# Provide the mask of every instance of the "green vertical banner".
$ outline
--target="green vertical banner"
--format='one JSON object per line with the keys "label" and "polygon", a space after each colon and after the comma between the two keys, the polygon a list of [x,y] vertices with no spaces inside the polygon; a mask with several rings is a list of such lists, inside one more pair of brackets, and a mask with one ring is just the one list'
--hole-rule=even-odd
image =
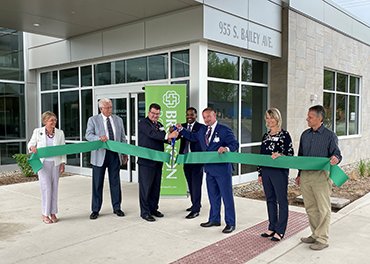
{"label": "green vertical banner", "polygon": [[[182,84],[176,85],[151,85],[145,86],[145,94],[146,114],[149,110],[150,103],[158,103],[161,107],[161,115],[159,120],[164,126],[167,132],[171,126],[180,123],[184,123],[186,120],[185,113],[186,115],[186,85]],[[183,196],[187,194],[187,187],[182,164],[178,164],[174,162],[172,168],[170,163],[164,163],[162,171],[161,195],[174,196]],[[171,157],[175,161],[179,150],[180,143],[178,140],[175,145],[174,154],[175,157]],[[165,152],[172,154],[172,148],[171,144],[165,144]]]}

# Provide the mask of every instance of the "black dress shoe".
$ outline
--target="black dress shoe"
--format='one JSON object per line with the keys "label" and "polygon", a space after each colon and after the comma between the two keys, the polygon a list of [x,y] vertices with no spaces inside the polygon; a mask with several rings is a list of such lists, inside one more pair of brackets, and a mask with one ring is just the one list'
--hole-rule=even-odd
{"label": "black dress shoe", "polygon": [[147,221],[152,222],[156,221],[154,217],[150,215],[146,215],[142,216],[143,219]]}
{"label": "black dress shoe", "polygon": [[266,232],[261,234],[261,237],[268,238],[269,237],[273,237],[275,233],[274,231],[269,234],[267,233]]}
{"label": "black dress shoe", "polygon": [[219,226],[222,224],[214,222],[207,221],[209,222],[201,223],[200,226],[202,227],[206,227]]}
{"label": "black dress shoe", "polygon": [[189,219],[191,219],[196,217],[199,216],[199,212],[191,212],[184,218]]}
{"label": "black dress shoe", "polygon": [[235,230],[235,226],[227,225],[226,225],[224,229],[221,231],[224,233],[230,233]]}
{"label": "black dress shoe", "polygon": [[122,210],[118,209],[117,209],[113,211],[113,213],[120,217],[121,217],[125,216],[124,212]]}
{"label": "black dress shoe", "polygon": [[191,212],[192,208],[193,207],[190,207],[186,209],[186,211]]}
{"label": "black dress shoe", "polygon": [[152,216],[160,217],[164,217],[164,213],[163,215],[160,211],[156,211],[150,214],[154,215]]}
{"label": "black dress shoe", "polygon": [[90,219],[93,220],[97,219],[99,215],[99,213],[97,212],[92,212],[90,215]]}

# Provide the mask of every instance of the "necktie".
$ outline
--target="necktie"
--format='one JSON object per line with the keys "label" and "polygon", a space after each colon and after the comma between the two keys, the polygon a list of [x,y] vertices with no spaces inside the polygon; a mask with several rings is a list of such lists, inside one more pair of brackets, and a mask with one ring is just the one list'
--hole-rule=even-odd
{"label": "necktie", "polygon": [[[184,154],[185,154],[189,152],[190,152],[190,143],[187,139],[185,142]],[[192,126],[191,124],[188,124],[187,130],[190,132],[191,132]]]}
{"label": "necktie", "polygon": [[209,125],[208,130],[205,137],[205,141],[207,146],[209,145],[210,136],[212,131],[212,127],[210,126]]}
{"label": "necktie", "polygon": [[114,134],[112,126],[110,120],[110,118],[107,118],[107,123],[108,135],[110,140],[114,140]]}

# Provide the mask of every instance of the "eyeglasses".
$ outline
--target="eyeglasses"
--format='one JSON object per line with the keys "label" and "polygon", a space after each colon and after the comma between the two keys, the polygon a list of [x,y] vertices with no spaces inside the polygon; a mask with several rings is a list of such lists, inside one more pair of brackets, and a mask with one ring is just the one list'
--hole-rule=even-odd
{"label": "eyeglasses", "polygon": [[112,106],[107,106],[109,107],[100,107],[103,108],[108,109],[112,109]]}
{"label": "eyeglasses", "polygon": [[151,114],[155,116],[159,116],[160,114],[160,112],[154,112],[150,111]]}

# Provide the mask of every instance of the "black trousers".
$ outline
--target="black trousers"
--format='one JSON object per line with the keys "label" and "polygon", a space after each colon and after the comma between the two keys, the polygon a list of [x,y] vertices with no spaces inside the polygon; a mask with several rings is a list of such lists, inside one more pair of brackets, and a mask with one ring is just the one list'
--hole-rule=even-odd
{"label": "black trousers", "polygon": [[192,205],[191,209],[192,208],[191,212],[196,213],[200,212],[201,204],[201,194],[203,178],[203,165],[193,164],[184,164],[184,172],[187,182],[190,194]]}
{"label": "black trousers", "polygon": [[162,169],[163,163],[158,163],[157,167],[152,167],[141,165],[139,165],[139,191],[140,209],[140,213],[141,217],[151,214],[158,210],[158,207],[160,195],[160,190],[162,173]]}
{"label": "black trousers", "polygon": [[91,210],[94,212],[99,212],[101,208],[103,199],[103,195],[104,179],[106,169],[108,168],[109,183],[110,187],[110,191],[112,206],[113,210],[121,209],[121,193],[120,174],[119,176],[120,168],[120,162],[118,153],[107,150],[106,149],[106,153],[103,165],[101,167],[93,166],[92,187],[92,205]]}
{"label": "black trousers", "polygon": [[265,194],[268,213],[269,223],[268,229],[276,232],[280,234],[285,234],[286,229],[288,220],[288,201],[287,194],[288,184],[289,170],[287,169],[274,168],[266,167],[262,167],[262,175],[263,187]]}

